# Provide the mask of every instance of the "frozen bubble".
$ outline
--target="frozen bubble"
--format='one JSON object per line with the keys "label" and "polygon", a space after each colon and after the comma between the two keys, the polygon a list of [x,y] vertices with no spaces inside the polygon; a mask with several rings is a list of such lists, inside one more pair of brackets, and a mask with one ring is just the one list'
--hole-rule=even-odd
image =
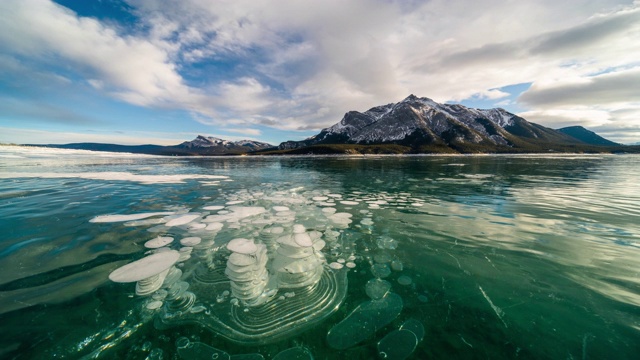
{"label": "frozen bubble", "polygon": [[161,290],[157,290],[152,296],[152,299],[157,300],[163,300],[165,299],[167,295],[167,291],[163,289],[159,289]]}
{"label": "frozen bubble", "polygon": [[125,215],[101,215],[93,218],[88,222],[95,223],[118,222],[132,221],[136,220],[140,220],[155,216],[170,215],[175,214],[172,212],[154,212],[152,213],[131,214]]}
{"label": "frozen bubble", "polygon": [[337,262],[333,262],[329,264],[329,267],[333,269],[338,270],[343,268],[343,264]]}
{"label": "frozen bubble", "polygon": [[333,214],[337,211],[336,208],[330,207],[324,207],[326,208],[322,208],[322,212],[326,214]]}
{"label": "frozen bubble", "polygon": [[403,263],[399,260],[393,260],[391,263],[391,268],[395,271],[402,271],[403,269]]}
{"label": "frozen bubble", "polygon": [[391,273],[391,271],[388,265],[386,264],[373,264],[375,265],[371,266],[371,271],[374,276],[380,278],[384,278],[388,277]]}
{"label": "frozen bubble", "polygon": [[313,360],[313,356],[309,350],[303,347],[296,346],[292,348],[287,349],[277,354],[273,358],[273,360]]}
{"label": "frozen bubble", "polygon": [[429,301],[427,296],[423,295],[419,295],[418,298],[418,300],[424,303],[428,302]]}
{"label": "frozen bubble", "polygon": [[297,224],[293,225],[293,233],[296,234],[304,233],[306,230],[304,226],[300,224]]}
{"label": "frozen bubble", "polygon": [[165,226],[170,227],[183,225],[187,224],[200,217],[200,214],[186,214],[188,215],[183,215],[173,219],[169,221],[165,224]]}
{"label": "frozen bubble", "polygon": [[224,206],[216,205],[212,206],[206,206],[202,208],[203,210],[212,211],[216,211],[224,209]]}
{"label": "frozen bubble", "polygon": [[180,242],[183,246],[187,246],[189,247],[194,246],[200,244],[202,239],[199,237],[188,237],[181,239]]}
{"label": "frozen bubble", "polygon": [[317,196],[312,198],[313,201],[325,201],[329,199],[327,196]]}
{"label": "frozen bubble", "polygon": [[397,280],[400,285],[402,285],[406,286],[411,284],[412,283],[412,279],[410,277],[406,276],[402,275],[404,276],[400,276]]}
{"label": "frozen bubble", "polygon": [[419,343],[422,340],[425,334],[425,330],[423,324],[419,321],[415,319],[412,318],[407,320],[400,326],[400,330],[406,330],[410,331],[414,333]]}
{"label": "frozen bubble", "polygon": [[421,207],[425,204],[423,203],[416,203],[418,202],[410,204],[415,207]]}
{"label": "frozen bubble", "polygon": [[380,206],[376,204],[370,204],[369,207],[371,209],[380,209]]}
{"label": "frozen bubble", "polygon": [[146,226],[153,225],[162,224],[166,222],[166,219],[162,218],[153,218],[151,219],[137,220],[125,222],[123,226]]}
{"label": "frozen bubble", "polygon": [[327,194],[328,197],[335,198],[342,198],[342,195],[340,194]]}
{"label": "frozen bubble", "polygon": [[356,256],[354,255],[350,255],[347,260],[352,261],[356,259]]}
{"label": "frozen bubble", "polygon": [[392,257],[387,253],[385,252],[381,252],[383,253],[377,253],[374,257],[374,261],[377,263],[388,263],[392,261]]}
{"label": "frozen bubble", "polygon": [[238,238],[230,241],[227,245],[227,249],[233,252],[244,254],[254,254],[258,249],[256,245],[252,240],[242,238]]}
{"label": "frozen bubble", "polygon": [[245,202],[245,200],[237,200],[233,201],[229,201],[225,204],[228,205],[235,205],[240,204]]}
{"label": "frozen bubble", "polygon": [[365,292],[371,299],[376,300],[383,298],[391,289],[391,284],[387,281],[380,279],[376,278],[368,281],[365,287]]}
{"label": "frozen bubble", "polygon": [[411,355],[415,349],[418,343],[418,339],[414,333],[408,330],[395,330],[390,333],[380,340],[377,345],[378,354],[382,359],[401,360],[405,359]]}
{"label": "frozen bubble", "polygon": [[147,248],[154,249],[162,247],[167,245],[173,242],[174,239],[171,237],[162,237],[160,236],[145,242],[144,246]]}
{"label": "frozen bubble", "polygon": [[369,218],[366,218],[360,221],[361,224],[366,226],[370,226],[374,224],[373,220]]}
{"label": "frozen bubble", "polygon": [[156,253],[123,266],[110,273],[109,279],[115,282],[125,283],[130,282],[134,282],[146,279],[159,274],[168,269],[174,264],[175,264],[180,256],[179,252],[174,250],[164,252]]}
{"label": "frozen bubble", "polygon": [[211,223],[206,226],[206,230],[211,231],[218,231],[222,229],[223,228],[223,224],[219,222],[213,222],[215,223]]}
{"label": "frozen bubble", "polygon": [[203,229],[207,227],[207,225],[202,223],[191,223],[193,224],[189,224],[188,227],[189,230],[198,230]]}
{"label": "frozen bubble", "polygon": [[295,234],[294,235],[294,241],[299,245],[302,247],[309,247],[313,245],[311,238],[308,233],[297,233]]}
{"label": "frozen bubble", "polygon": [[226,360],[230,360],[230,355],[224,351],[210,346],[206,344],[199,342],[189,342],[186,346],[182,347],[179,346],[177,350],[179,356],[184,359],[207,359]]}
{"label": "frozen bubble", "polygon": [[348,262],[344,265],[348,268],[355,268],[356,266],[357,265],[353,262]]}
{"label": "frozen bubble", "polygon": [[397,241],[389,236],[383,235],[378,238],[376,242],[379,248],[382,249],[388,249],[392,250],[397,248]]}
{"label": "frozen bubble", "polygon": [[338,261],[336,262],[343,264],[345,263],[345,259],[341,258],[340,258],[336,260]]}
{"label": "frozen bubble", "polygon": [[155,310],[160,308],[163,304],[163,302],[158,300],[155,300],[151,301],[146,304],[146,308],[150,310]]}
{"label": "frozen bubble", "polygon": [[326,242],[323,240],[317,240],[317,241],[313,243],[313,247],[316,251],[320,251],[321,250],[326,246]]}
{"label": "frozen bubble", "polygon": [[328,333],[327,340],[330,347],[336,349],[341,350],[349,348],[373,336],[377,331],[393,321],[400,313],[403,307],[402,299],[397,295],[389,292],[386,296],[378,300],[370,300],[359,305],[343,320],[332,328]]}
{"label": "frozen bubble", "polygon": [[273,210],[277,212],[289,211],[290,210],[289,207],[283,206],[273,206]]}
{"label": "frozen bubble", "polygon": [[360,203],[357,201],[344,200],[339,202],[342,204],[345,205],[357,205]]}

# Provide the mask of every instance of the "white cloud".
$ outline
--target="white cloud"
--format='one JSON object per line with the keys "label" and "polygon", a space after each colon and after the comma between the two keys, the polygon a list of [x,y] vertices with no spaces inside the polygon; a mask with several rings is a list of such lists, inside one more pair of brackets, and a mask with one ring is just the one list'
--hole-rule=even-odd
{"label": "white cloud", "polygon": [[[0,44],[10,56],[31,58],[42,63],[65,60],[95,88],[129,103],[156,108],[175,108],[190,111],[198,121],[234,129],[259,124],[287,130],[316,130],[337,122],[347,110],[360,110],[402,99],[411,93],[441,101],[475,98],[498,100],[508,96],[497,88],[518,83],[534,84],[519,100],[530,108],[526,115],[545,124],[578,123],[594,126],[634,121],[631,116],[619,116],[640,101],[633,88],[640,51],[640,4],[622,0],[562,1],[550,0],[506,2],[499,0],[466,1],[460,0],[403,1],[367,0],[341,1],[253,0],[213,1],[203,0],[130,0],[142,25],[125,33],[91,18],[84,18],[46,0],[0,2]],[[191,83],[185,75],[193,64],[212,61],[234,63],[233,67]]]}

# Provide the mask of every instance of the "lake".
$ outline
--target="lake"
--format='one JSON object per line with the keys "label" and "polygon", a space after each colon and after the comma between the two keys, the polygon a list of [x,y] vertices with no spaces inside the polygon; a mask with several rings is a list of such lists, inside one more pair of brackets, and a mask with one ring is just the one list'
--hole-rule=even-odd
{"label": "lake", "polygon": [[475,359],[637,359],[640,352],[640,155],[549,155],[368,157],[166,157],[0,146],[0,358],[13,359],[357,359]]}

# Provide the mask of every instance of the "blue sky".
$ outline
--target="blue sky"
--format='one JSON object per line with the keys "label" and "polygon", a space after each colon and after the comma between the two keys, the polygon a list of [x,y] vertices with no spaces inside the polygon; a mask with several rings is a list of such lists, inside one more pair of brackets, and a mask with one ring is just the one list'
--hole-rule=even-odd
{"label": "blue sky", "polygon": [[537,1],[465,0],[337,0],[315,1],[285,0],[171,0],[163,1],[141,0],[5,0],[0,2],[0,142],[25,143],[64,143],[84,141],[130,144],[176,144],[201,134],[235,140],[247,138],[274,143],[305,138],[339,121],[346,112],[399,101],[410,94],[480,108],[502,107],[531,121],[553,128],[580,124],[615,142],[640,142],[640,28],[640,1],[603,0]]}

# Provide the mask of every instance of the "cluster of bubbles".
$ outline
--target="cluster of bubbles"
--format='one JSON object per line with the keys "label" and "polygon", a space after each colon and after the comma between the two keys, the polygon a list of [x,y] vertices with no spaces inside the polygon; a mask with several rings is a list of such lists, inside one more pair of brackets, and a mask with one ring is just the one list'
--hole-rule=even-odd
{"label": "cluster of bubbles", "polygon": [[[161,328],[190,322],[201,324],[235,342],[254,345],[274,342],[305,330],[321,321],[337,310],[345,298],[347,289],[347,271],[356,267],[357,260],[369,259],[373,278],[365,286],[370,300],[359,305],[344,319],[328,331],[327,340],[332,349],[346,349],[373,336],[375,332],[397,318],[404,306],[401,297],[391,291],[391,284],[385,280],[393,270],[402,271],[402,263],[390,254],[397,246],[397,241],[387,235],[377,236],[376,245],[380,251],[372,258],[354,253],[356,246],[343,231],[351,226],[366,234],[373,234],[375,225],[373,212],[386,208],[419,208],[425,203],[407,193],[392,194],[388,193],[368,194],[355,191],[343,195],[320,190],[306,191],[302,188],[282,190],[266,184],[260,191],[241,190],[234,193],[218,195],[213,204],[205,204],[196,210],[177,208],[161,212],[124,215],[101,215],[90,220],[97,223],[123,222],[125,226],[140,226],[157,235],[143,244],[148,250],[145,257],[116,269],[108,277],[115,282],[136,282],[136,294],[146,298],[144,305],[147,310],[157,311],[156,326]],[[419,329],[422,325],[415,320],[388,335],[378,343],[379,353],[389,353],[388,343],[402,341],[415,344],[404,349],[410,354],[423,336]],[[178,347],[179,352],[201,351],[219,351],[204,344],[191,343],[185,338]],[[412,284],[411,278],[402,275],[397,279],[400,285]],[[354,214],[359,214],[360,221],[354,225]],[[290,350],[307,352],[303,347]],[[218,356],[231,356],[218,352]]]}

